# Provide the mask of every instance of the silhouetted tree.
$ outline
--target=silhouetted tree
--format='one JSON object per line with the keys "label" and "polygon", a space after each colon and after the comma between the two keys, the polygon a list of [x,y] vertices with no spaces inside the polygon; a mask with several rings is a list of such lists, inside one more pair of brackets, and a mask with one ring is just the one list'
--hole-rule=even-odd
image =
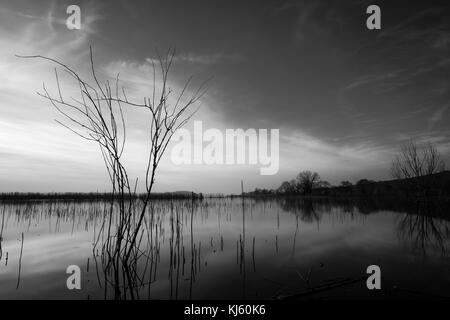
{"label": "silhouetted tree", "polygon": [[435,145],[432,142],[419,146],[416,142],[412,140],[408,142],[408,143],[401,147],[400,154],[396,156],[392,164],[391,170],[391,174],[395,179],[415,178],[440,172],[445,171],[445,164],[440,155]]}
{"label": "silhouetted tree", "polygon": [[[187,92],[192,79],[188,79],[176,97],[169,86],[168,76],[176,52],[168,51],[166,56],[159,56],[156,67],[152,59],[153,82],[150,87],[150,95],[137,102],[130,101],[119,81],[119,75],[112,81],[101,81],[97,76],[91,48],[90,53],[90,79],[81,75],[71,68],[55,59],[42,56],[22,56],[22,58],[40,58],[51,62],[64,71],[78,88],[78,97],[66,97],[61,88],[57,70],[55,67],[56,89],[57,94],[50,94],[45,85],[42,92],[38,94],[48,100],[63,117],[65,121],[60,124],[82,138],[98,144],[110,179],[112,191],[109,220],[104,220],[101,228],[108,227],[108,236],[101,250],[106,251],[110,260],[105,266],[105,274],[110,274],[113,266],[116,279],[123,276],[130,284],[123,284],[125,293],[128,289],[132,299],[137,295],[137,288],[130,283],[139,277],[133,274],[134,264],[142,256],[139,239],[148,209],[159,163],[174,133],[188,121],[195,112],[194,107],[205,92],[203,83],[187,97]],[[148,149],[146,157],[145,173],[141,180],[145,185],[145,194],[141,199],[141,205],[137,206],[135,201],[136,197],[137,181],[130,181],[123,159],[126,141],[126,123],[124,117],[123,108],[139,108],[147,113],[147,139],[145,143]],[[111,227],[115,202],[118,202],[119,215],[115,227]],[[115,281],[115,298],[121,298],[123,294],[119,281]],[[157,75],[160,83],[157,89]],[[123,270],[119,271],[121,265]]]}
{"label": "silhouetted tree", "polygon": [[375,183],[375,181],[366,179],[364,178],[365,179],[361,179],[355,184],[359,185],[363,185],[373,183]]}
{"label": "silhouetted tree", "polygon": [[292,181],[284,181],[281,185],[277,190],[278,193],[283,194],[293,194],[297,192],[297,188],[295,180],[290,180]]}
{"label": "silhouetted tree", "polygon": [[313,188],[316,188],[320,186],[320,182],[321,180],[319,175],[317,172],[313,172],[308,170],[309,171],[304,171],[299,173],[296,179],[297,181],[297,185],[303,194],[309,194],[311,193]]}
{"label": "silhouetted tree", "polygon": [[344,187],[348,187],[353,185],[351,182],[347,181],[341,181],[341,184],[340,185]]}

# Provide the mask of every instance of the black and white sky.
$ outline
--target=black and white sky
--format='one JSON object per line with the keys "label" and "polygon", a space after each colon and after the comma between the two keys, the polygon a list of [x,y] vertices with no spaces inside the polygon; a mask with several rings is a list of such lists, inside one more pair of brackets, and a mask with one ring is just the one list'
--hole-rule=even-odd
{"label": "black and white sky", "polygon": [[[368,178],[377,180],[388,179],[391,159],[401,144],[411,138],[435,142],[448,164],[450,147],[450,3],[446,1],[328,1],[322,0],[270,1],[198,1],[194,0],[174,1],[64,1],[0,0],[0,192],[19,191],[108,191],[108,179],[98,147],[80,139],[57,124],[58,115],[48,102],[36,95],[44,82],[54,83],[53,66],[43,61],[18,59],[15,55],[43,55],[56,58],[78,70],[88,69],[89,45],[93,46],[100,77],[110,77],[119,72],[126,85],[138,95],[149,90],[150,61],[156,57],[156,50],[163,51],[170,47],[177,48],[171,81],[173,88],[179,88],[192,73],[197,80],[212,77],[207,94],[202,98],[202,107],[193,120],[202,120],[204,126],[211,128],[280,128],[280,171],[274,176],[260,176],[258,166],[209,166],[203,165],[175,166],[168,157],[161,165],[156,187],[156,191],[189,190],[201,192],[239,192],[241,178],[249,189],[256,187],[276,188],[282,181],[292,178],[301,170],[314,170],[331,183]],[[128,112],[125,116],[130,127],[127,163],[132,175],[138,176],[143,163],[142,148],[145,119]],[[381,9],[382,30],[366,29],[366,7],[376,3]],[[66,8],[73,3],[81,7],[81,30],[68,30]]]}

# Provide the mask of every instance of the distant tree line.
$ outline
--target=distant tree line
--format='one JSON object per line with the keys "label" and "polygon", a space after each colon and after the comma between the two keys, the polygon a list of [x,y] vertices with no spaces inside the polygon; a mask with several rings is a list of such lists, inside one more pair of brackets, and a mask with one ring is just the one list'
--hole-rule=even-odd
{"label": "distant tree line", "polygon": [[[301,172],[293,179],[284,182],[276,189],[255,188],[255,190],[251,192],[247,192],[246,195],[254,196],[273,195],[307,195],[312,193],[314,189],[325,188],[330,188],[337,187],[332,185],[327,181],[321,179],[320,175],[316,172],[307,170]],[[375,181],[367,179],[361,179],[354,184],[357,185],[363,185],[373,183],[375,183]],[[342,187],[349,187],[355,185],[348,181],[342,181],[339,186]]]}
{"label": "distant tree line", "polygon": [[[391,169],[391,176],[397,180],[402,180],[416,178],[410,183],[417,189],[422,191],[431,188],[430,182],[432,183],[433,179],[422,180],[422,177],[428,176],[445,171],[445,164],[435,145],[431,143],[421,145],[412,140],[401,147],[400,152],[394,158]],[[340,182],[339,186],[332,186],[328,181],[322,180],[319,173],[307,170],[301,172],[293,179],[284,182],[276,189],[264,189],[256,188],[253,192],[245,193],[248,195],[306,195],[311,194],[314,189],[337,187],[343,187],[362,186],[376,183],[376,181],[368,179],[360,179],[355,184],[346,180]]]}
{"label": "distant tree line", "polygon": [[[112,199],[113,195],[112,193],[96,193],[92,192],[88,193],[69,193],[71,192],[63,193],[24,193],[15,192],[11,193],[0,193],[0,200],[5,201],[34,201],[49,200],[72,201],[108,201]],[[166,192],[162,193],[152,193],[150,199],[156,199],[202,199],[205,197],[202,193],[186,192]],[[127,200],[134,199],[143,199],[147,195],[143,194],[135,193],[136,194],[126,195],[123,197]]]}
{"label": "distant tree line", "polygon": [[321,179],[320,175],[316,172],[308,171],[303,171],[298,174],[295,179],[292,179],[288,181],[284,181],[276,191],[280,194],[311,194],[312,190],[316,188],[327,187],[331,187],[330,183]]}

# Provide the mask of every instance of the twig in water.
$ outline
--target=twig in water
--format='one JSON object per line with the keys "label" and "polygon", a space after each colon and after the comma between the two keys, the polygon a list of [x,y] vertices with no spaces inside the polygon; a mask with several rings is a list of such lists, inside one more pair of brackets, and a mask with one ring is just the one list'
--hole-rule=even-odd
{"label": "twig in water", "polygon": [[18,289],[19,288],[21,272],[21,264],[23,251],[24,235],[22,231],[22,233],[21,248],[19,262],[19,268],[17,284],[16,289]]}

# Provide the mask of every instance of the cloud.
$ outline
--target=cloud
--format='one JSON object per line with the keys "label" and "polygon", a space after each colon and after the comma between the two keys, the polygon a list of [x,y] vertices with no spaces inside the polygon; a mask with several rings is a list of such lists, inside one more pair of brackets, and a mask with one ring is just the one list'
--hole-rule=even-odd
{"label": "cloud", "polygon": [[[367,2],[348,2],[300,1],[283,2],[275,14],[249,4],[239,7],[243,10],[232,17],[236,19],[232,29],[240,32],[238,36],[223,31],[227,16],[218,21],[215,14],[236,11],[227,4],[210,11],[205,20],[188,22],[189,30],[173,28],[178,17],[172,10],[147,11],[131,5],[117,6],[110,4],[99,7],[96,2],[82,2],[82,31],[69,31],[65,26],[65,5],[55,1],[20,9],[20,5],[2,4],[0,11],[0,155],[2,159],[1,176],[20,190],[40,187],[44,180],[46,188],[59,188],[92,190],[97,185],[107,186],[107,179],[97,147],[84,141],[54,123],[57,114],[48,103],[35,95],[44,82],[55,93],[53,65],[45,61],[17,59],[13,54],[40,54],[60,59],[84,75],[89,73],[88,46],[93,43],[96,66],[102,79],[113,79],[119,71],[130,98],[140,102],[152,92],[151,63],[155,57],[148,54],[154,44],[181,43],[186,46],[176,55],[169,85],[177,95],[190,74],[199,74],[191,88],[205,79],[203,75],[208,72],[215,76],[211,89],[202,100],[203,106],[192,120],[202,120],[207,128],[280,128],[281,154],[280,174],[272,177],[258,176],[258,167],[232,166],[228,167],[174,166],[168,158],[161,164],[157,190],[194,189],[198,191],[229,192],[239,190],[239,180],[244,179],[248,187],[277,187],[281,181],[304,169],[316,170],[326,179],[336,182],[354,177],[382,178],[387,171],[392,150],[409,137],[414,136],[436,141],[441,150],[445,150],[449,135],[445,128],[449,116],[447,83],[449,67],[448,22],[435,19],[438,11],[428,10],[422,13],[402,9],[403,18],[390,23],[388,14],[383,19],[384,32],[371,34],[354,25],[360,22],[349,13],[364,7]],[[132,176],[139,176],[147,146],[148,115],[129,108],[125,115],[129,128],[126,162]],[[74,85],[64,81],[64,95],[76,94]],[[124,15],[124,7],[133,9],[133,16]],[[184,9],[197,11],[194,3]],[[100,23],[105,13],[109,21]]]}
{"label": "cloud", "polygon": [[238,61],[243,59],[242,55],[238,54],[230,54],[218,53],[210,55],[198,55],[189,53],[187,54],[180,54],[175,56],[175,61],[204,64],[208,65],[217,63],[222,62],[234,61]]}
{"label": "cloud", "polygon": [[[242,54],[228,54],[224,53],[206,54],[182,53],[176,53],[173,59],[174,62],[178,62],[191,64],[206,65],[212,65],[220,63],[235,62],[242,61],[244,58]],[[146,61],[150,63],[154,63],[156,65],[160,64],[157,58],[147,58]]]}
{"label": "cloud", "polygon": [[323,173],[325,175],[333,175],[333,172],[349,172],[355,169],[362,170],[384,163],[389,159],[392,149],[382,144],[368,140],[341,144],[337,144],[332,141],[326,141],[297,130],[280,130],[284,133],[282,140],[284,143],[283,149],[285,154],[285,162],[282,168],[290,168],[293,170],[302,170],[313,169]]}
{"label": "cloud", "polygon": [[449,109],[449,105],[445,105],[445,106],[439,108],[434,112],[432,114],[428,121],[428,126],[431,130],[439,121],[443,120],[445,112]]}

